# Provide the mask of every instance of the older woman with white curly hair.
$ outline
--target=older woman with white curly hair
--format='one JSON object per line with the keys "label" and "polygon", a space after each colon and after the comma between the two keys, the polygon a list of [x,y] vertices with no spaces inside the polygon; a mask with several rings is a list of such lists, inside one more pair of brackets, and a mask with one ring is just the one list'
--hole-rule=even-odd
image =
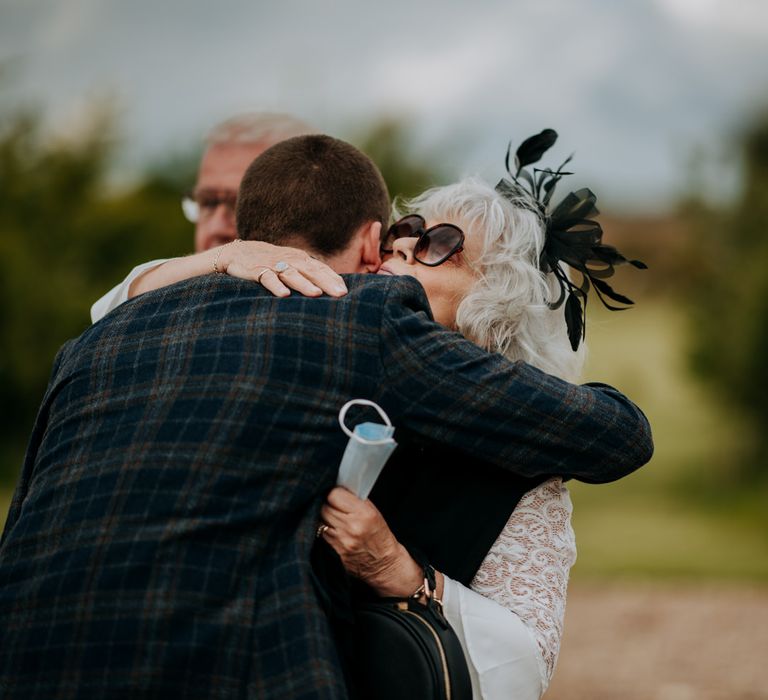
{"label": "older woman with white curly hair", "polygon": [[[578,378],[586,354],[583,342],[575,353],[571,348],[562,315],[547,305],[559,292],[555,276],[542,273],[539,264],[545,237],[544,223],[522,191],[510,200],[479,179],[468,179],[449,186],[432,189],[411,201],[399,203],[397,215],[413,211],[392,226],[383,245],[384,255],[379,274],[414,275],[424,287],[436,321],[461,333],[483,348],[532,365],[572,382]],[[568,576],[576,555],[569,494],[561,479],[550,479],[524,493],[467,587],[438,572],[437,596],[443,600],[445,614],[461,639],[469,665],[475,698],[539,698],[547,688],[557,659],[562,634]],[[394,537],[376,506],[338,487],[330,495],[321,515],[329,528],[322,534],[352,573],[365,580],[367,571],[375,571],[377,554],[394,550]],[[483,518],[485,503],[465,503],[467,517]],[[448,245],[456,250],[435,264],[435,251]],[[423,239],[434,231],[432,245],[425,258]],[[403,564],[403,571],[415,570]]]}
{"label": "older woman with white curly hair", "polygon": [[[390,227],[382,246],[384,257],[379,273],[416,276],[426,291],[435,320],[489,350],[575,383],[584,364],[584,316],[587,294],[592,288],[606,307],[615,311],[633,303],[604,282],[622,262],[643,269],[641,261],[625,259],[615,248],[603,244],[593,193],[586,188],[569,194],[553,209],[548,204],[570,158],[557,169],[525,170],[554,143],[558,135],[550,128],[524,141],[515,154],[515,173],[506,162],[509,176],[493,187],[475,178],[433,189],[399,206],[398,216],[411,211]],[[447,566],[436,574],[436,594],[443,599],[445,614],[460,637],[469,668],[474,697],[488,700],[541,698],[551,678],[561,642],[568,576],[576,556],[569,495],[561,479],[551,479],[522,490],[519,482],[510,490],[508,484],[465,464],[457,473],[453,499],[457,507],[429,520],[429,508],[452,492],[445,489],[418,513],[419,499],[408,501],[408,481],[414,477],[403,470],[382,494],[371,493],[372,504],[339,487],[331,492],[323,509],[323,536],[339,555],[347,570],[364,581],[392,551],[400,557],[404,591],[418,582],[425,555],[435,553]],[[426,481],[442,485],[447,466],[456,458],[466,461],[472,457],[445,455]],[[397,541],[388,524],[399,534],[415,538],[421,551],[419,564]],[[517,505],[504,500],[517,487]],[[509,517],[494,531],[500,513]],[[568,267],[576,273],[578,284],[565,272]],[[429,486],[422,483],[420,497],[429,492]],[[457,571],[457,580],[443,574]],[[409,522],[408,511],[418,512]]]}
{"label": "older woman with white curly hair", "polygon": [[[454,322],[449,325],[480,346],[492,352],[497,352],[512,360],[521,360],[573,383],[579,376],[584,362],[584,344],[575,353],[570,346],[561,314],[553,312],[548,303],[560,293],[555,278],[542,273],[539,262],[544,244],[545,232],[542,220],[532,207],[529,198],[520,190],[514,198],[506,197],[480,179],[471,178],[452,185],[432,189],[409,201],[397,203],[395,216],[401,216],[400,211],[416,212],[428,222],[444,221],[453,223],[465,232],[464,252],[453,259],[453,266],[466,266],[473,278],[470,288],[458,301]],[[411,265],[417,264],[404,252],[416,241],[400,240],[394,243],[401,259]],[[422,280],[427,271],[414,266],[412,275]],[[394,262],[384,259],[383,269],[392,269]]]}

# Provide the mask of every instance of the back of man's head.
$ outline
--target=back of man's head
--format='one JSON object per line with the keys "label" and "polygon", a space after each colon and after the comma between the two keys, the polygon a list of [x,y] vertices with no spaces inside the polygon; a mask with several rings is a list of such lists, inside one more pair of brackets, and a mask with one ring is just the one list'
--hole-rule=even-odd
{"label": "back of man's head", "polygon": [[372,161],[352,145],[325,135],[307,135],[289,139],[270,148],[254,160],[243,177],[238,196],[236,215],[239,238],[265,241],[277,245],[295,245],[302,241],[310,250],[329,257],[346,249],[360,226],[378,221],[385,226],[389,216],[389,197],[383,178]]}

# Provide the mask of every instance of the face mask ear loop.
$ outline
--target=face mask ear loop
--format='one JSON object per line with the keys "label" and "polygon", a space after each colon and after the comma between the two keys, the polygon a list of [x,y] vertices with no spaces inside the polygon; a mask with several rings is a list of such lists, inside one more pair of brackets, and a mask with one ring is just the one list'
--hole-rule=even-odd
{"label": "face mask ear loop", "polygon": [[355,399],[347,402],[341,409],[338,416],[340,426],[348,437],[362,443],[374,445],[386,444],[390,442],[390,439],[380,440],[367,440],[355,434],[346,426],[345,421],[346,415],[349,409],[355,405],[363,405],[371,407],[375,409],[388,427],[393,426],[389,418],[382,408],[372,401],[364,399]]}

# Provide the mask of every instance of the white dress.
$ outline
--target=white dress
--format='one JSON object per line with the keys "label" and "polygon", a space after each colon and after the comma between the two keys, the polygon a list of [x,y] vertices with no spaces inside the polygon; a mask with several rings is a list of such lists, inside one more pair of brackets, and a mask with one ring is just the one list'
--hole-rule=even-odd
{"label": "white dress", "polygon": [[[524,495],[480,567],[469,589],[446,576],[443,599],[446,616],[458,634],[467,657],[475,699],[486,700],[538,700],[546,690],[557,659],[562,634],[568,576],[576,557],[575,540],[571,524],[572,507],[569,494],[560,478],[546,481]],[[145,271],[166,261],[156,260],[135,267],[124,281],[112,289],[91,307],[91,316],[94,324],[126,300],[130,283]]]}
{"label": "white dress", "polygon": [[558,656],[562,634],[569,571],[576,558],[575,538],[571,524],[572,506],[568,492],[560,478],[544,482],[524,495],[480,567],[469,589],[446,577],[444,596],[445,615],[459,635],[469,664],[474,697],[486,700],[538,700],[547,688]]}

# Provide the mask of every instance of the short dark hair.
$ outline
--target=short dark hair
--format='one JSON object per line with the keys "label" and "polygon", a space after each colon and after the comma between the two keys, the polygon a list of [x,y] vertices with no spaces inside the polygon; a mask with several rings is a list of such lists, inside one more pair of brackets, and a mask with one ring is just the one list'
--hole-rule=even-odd
{"label": "short dark hair", "polygon": [[370,159],[350,144],[325,135],[306,135],[288,139],[269,148],[252,162],[242,180],[237,198],[236,218],[239,237],[248,240],[259,240],[280,245],[297,238],[305,242],[312,250],[321,254],[332,255],[346,249],[360,226],[373,221],[381,221],[385,228],[389,217],[389,199],[386,185],[378,169]]}

